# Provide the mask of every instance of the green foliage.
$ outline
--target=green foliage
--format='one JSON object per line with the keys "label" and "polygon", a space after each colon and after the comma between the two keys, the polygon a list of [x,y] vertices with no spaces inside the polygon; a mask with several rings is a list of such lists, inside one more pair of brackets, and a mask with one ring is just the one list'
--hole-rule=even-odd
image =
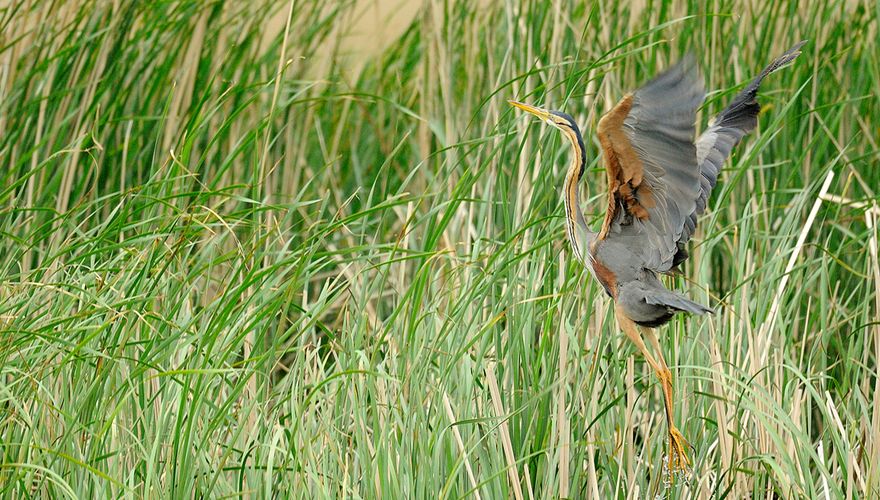
{"label": "green foliage", "polygon": [[[719,497],[869,497],[880,492],[880,342],[877,214],[880,60],[877,5],[872,2],[653,2],[633,11],[630,2],[492,3],[427,1],[401,37],[358,65],[344,62],[342,28],[364,9],[360,2],[116,2],[25,0],[0,8],[0,481],[3,497],[120,497],[504,498]],[[592,131],[600,114],[622,95],[689,50],[697,55],[711,91],[700,117],[704,122],[768,61],[802,38],[811,40],[795,65],[769,77],[762,90],[760,127],[729,160],[698,231],[684,277],[668,283],[717,308],[714,318],[680,318],[660,332],[667,360],[674,366],[679,427],[694,447],[692,481],[665,490],[661,470],[665,448],[662,397],[650,370],[616,329],[607,298],[572,256],[565,239],[559,188],[570,154],[557,134],[513,112],[505,101],[514,98],[566,110],[584,126],[590,163],[585,198],[588,220],[598,224],[604,205],[604,175]],[[824,201],[811,226],[804,226],[828,171],[835,174],[829,193],[857,202]]]}

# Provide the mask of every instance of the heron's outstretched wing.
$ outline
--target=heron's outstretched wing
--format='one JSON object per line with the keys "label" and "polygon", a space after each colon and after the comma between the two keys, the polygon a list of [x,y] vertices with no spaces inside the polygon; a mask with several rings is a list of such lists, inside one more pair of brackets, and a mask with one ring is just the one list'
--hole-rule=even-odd
{"label": "heron's outstretched wing", "polygon": [[700,173],[701,190],[694,210],[685,221],[682,234],[678,241],[679,251],[675,258],[675,266],[688,256],[683,248],[695,231],[698,216],[705,210],[709,196],[716,183],[719,172],[724,162],[741,139],[756,127],[760,106],[756,100],[756,94],[764,78],[775,71],[788,65],[800,55],[800,50],[807,41],[801,41],[765,67],[760,74],[747,85],[725,109],[715,117],[707,130],[702,133],[696,144],[696,155]]}
{"label": "heron's outstretched wing", "polygon": [[703,81],[697,70],[692,55],[688,57],[624,98],[600,120],[597,132],[604,153],[609,187],[608,210],[598,239],[624,238],[637,242],[646,268],[659,272],[667,271],[672,267],[678,241],[682,238],[684,223],[694,211],[701,192],[700,173],[694,141],[696,111],[705,97]]}

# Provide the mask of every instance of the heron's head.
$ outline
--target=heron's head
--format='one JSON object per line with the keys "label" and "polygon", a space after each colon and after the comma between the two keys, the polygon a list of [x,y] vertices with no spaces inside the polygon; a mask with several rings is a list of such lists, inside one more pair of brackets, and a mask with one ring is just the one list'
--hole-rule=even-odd
{"label": "heron's head", "polygon": [[569,115],[560,111],[548,110],[512,100],[507,101],[513,106],[517,108],[533,115],[539,118],[547,124],[563,131],[570,130],[576,132],[580,135],[578,127],[573,118]]}

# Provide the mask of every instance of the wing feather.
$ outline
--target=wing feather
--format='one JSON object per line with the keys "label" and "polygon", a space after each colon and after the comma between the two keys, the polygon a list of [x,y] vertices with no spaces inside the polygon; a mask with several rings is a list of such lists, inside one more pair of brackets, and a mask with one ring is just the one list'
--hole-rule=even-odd
{"label": "wing feather", "polygon": [[697,162],[697,150],[694,143],[696,111],[705,96],[703,82],[692,57],[688,57],[652,80],[635,92],[626,96],[600,120],[597,132],[605,156],[609,190],[608,209],[598,239],[638,236],[646,267],[657,272],[667,271],[671,266],[687,219],[696,207],[696,201],[701,191],[700,173]]}
{"label": "wing feather", "polygon": [[[792,63],[800,54],[800,50],[807,41],[801,41],[766,66],[759,75],[748,84],[724,110],[715,117],[710,126],[699,138],[696,145],[697,151],[697,159],[701,175],[701,189],[695,208],[686,221],[685,230],[677,243],[681,249],[695,232],[698,217],[705,210],[709,196],[717,181],[718,175],[725,161],[739,141],[757,126],[757,117],[761,108],[756,99],[757,92],[764,78],[770,74]],[[680,258],[676,259],[678,264],[686,258],[686,253]]]}

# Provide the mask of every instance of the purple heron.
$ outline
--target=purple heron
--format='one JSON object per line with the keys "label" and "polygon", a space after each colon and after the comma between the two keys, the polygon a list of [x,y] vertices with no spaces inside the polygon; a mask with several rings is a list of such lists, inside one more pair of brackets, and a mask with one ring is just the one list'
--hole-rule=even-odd
{"label": "purple heron", "polygon": [[[573,148],[573,161],[564,182],[563,191],[568,237],[575,257],[584,263],[614,302],[616,319],[622,331],[633,342],[656,373],[663,390],[669,442],[667,464],[670,476],[686,472],[691,463],[687,453],[688,444],[674,424],[672,375],[663,357],[659,341],[652,329],[667,322],[678,312],[705,314],[713,310],[664,287],[657,275],[674,273],[688,255],[684,247],[695,231],[698,216],[704,211],[722,165],[735,145],[756,126],[760,107],[755,98],[764,77],[796,60],[805,41],[801,41],[777,58],[746,86],[695,141],[696,112],[705,97],[703,80],[697,69],[693,56],[688,56],[634,92],[626,95],[598,121],[597,134],[604,157],[608,186],[607,210],[600,231],[594,232],[588,227],[579,205],[578,184],[584,174],[586,154],[582,136],[576,123],[570,115],[514,101],[510,104],[539,118],[562,132]],[[648,350],[645,341],[651,344],[654,355]]]}

